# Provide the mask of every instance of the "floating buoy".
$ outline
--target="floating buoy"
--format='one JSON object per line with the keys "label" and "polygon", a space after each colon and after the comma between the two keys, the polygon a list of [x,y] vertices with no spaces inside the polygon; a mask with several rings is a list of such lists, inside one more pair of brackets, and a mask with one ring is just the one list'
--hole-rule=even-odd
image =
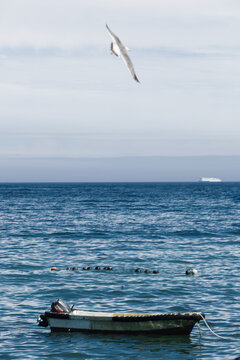
{"label": "floating buoy", "polygon": [[107,266],[102,269],[104,270],[112,270],[112,267],[111,266]]}
{"label": "floating buoy", "polygon": [[136,273],[140,273],[142,271],[140,270],[142,269],[139,268],[135,269],[135,271]]}
{"label": "floating buoy", "polygon": [[59,269],[57,267],[53,267],[52,266],[51,271],[57,271]]}
{"label": "floating buoy", "polygon": [[150,270],[147,269],[143,271],[146,273],[150,273]]}
{"label": "floating buoy", "polygon": [[96,266],[95,269],[96,270],[101,270],[100,266]]}
{"label": "floating buoy", "polygon": [[71,270],[71,267],[67,267],[66,270]]}
{"label": "floating buoy", "polygon": [[187,269],[186,271],[186,275],[197,275],[198,273],[199,272],[195,269]]}
{"label": "floating buoy", "polygon": [[92,270],[92,267],[90,266],[86,268],[88,269],[86,270]]}
{"label": "floating buoy", "polygon": [[158,274],[160,272],[157,270],[153,270],[153,274]]}
{"label": "floating buoy", "polygon": [[72,268],[73,271],[78,270],[78,266],[77,268],[76,266]]}
{"label": "floating buoy", "polygon": [[81,269],[83,270],[87,270],[87,267],[85,266]]}

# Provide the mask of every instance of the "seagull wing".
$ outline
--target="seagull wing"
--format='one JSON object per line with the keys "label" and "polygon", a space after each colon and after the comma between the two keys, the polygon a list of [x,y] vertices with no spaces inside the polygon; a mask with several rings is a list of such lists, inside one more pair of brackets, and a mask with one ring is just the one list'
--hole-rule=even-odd
{"label": "seagull wing", "polygon": [[122,47],[122,49],[119,45],[121,53],[122,57],[122,58],[124,62],[128,68],[131,74],[136,81],[140,83],[139,79],[137,77],[134,69],[133,64],[126,51],[125,47]]}
{"label": "seagull wing", "polygon": [[116,43],[120,42],[121,43],[119,38],[111,31],[107,24],[106,25],[106,26],[111,36]]}
{"label": "seagull wing", "polygon": [[124,62],[128,68],[131,74],[136,81],[140,83],[140,82],[136,75],[132,62],[127,53],[126,49],[123,45],[120,40],[110,29],[106,23],[106,26],[111,36],[116,43],[119,48],[122,58]]}

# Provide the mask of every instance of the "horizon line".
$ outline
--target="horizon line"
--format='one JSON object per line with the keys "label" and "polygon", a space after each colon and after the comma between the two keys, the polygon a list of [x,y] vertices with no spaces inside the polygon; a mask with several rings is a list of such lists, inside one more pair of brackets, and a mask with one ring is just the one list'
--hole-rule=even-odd
{"label": "horizon line", "polygon": [[1,155],[0,153],[0,160],[8,159],[15,159],[30,160],[34,159],[41,160],[70,160],[68,159],[76,160],[80,160],[89,159],[87,160],[95,159],[93,160],[100,159],[117,159],[144,158],[194,158],[205,157],[203,158],[210,157],[240,157],[240,154],[222,154],[188,155],[127,155],[105,156],[96,156],[98,155],[91,156],[93,155],[85,156],[51,156],[37,155],[33,156],[29,155]]}

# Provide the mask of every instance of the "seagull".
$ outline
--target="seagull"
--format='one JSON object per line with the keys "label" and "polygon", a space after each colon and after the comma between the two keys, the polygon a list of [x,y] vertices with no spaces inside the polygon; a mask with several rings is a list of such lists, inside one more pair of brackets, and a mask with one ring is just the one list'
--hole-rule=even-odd
{"label": "seagull", "polygon": [[127,53],[130,49],[126,47],[122,44],[120,40],[110,29],[106,23],[106,26],[109,32],[112,39],[113,39],[113,43],[112,41],[110,47],[112,54],[113,54],[119,57],[121,57],[128,68],[130,72],[134,79],[135,80],[139,83],[140,83],[136,75],[132,62]]}

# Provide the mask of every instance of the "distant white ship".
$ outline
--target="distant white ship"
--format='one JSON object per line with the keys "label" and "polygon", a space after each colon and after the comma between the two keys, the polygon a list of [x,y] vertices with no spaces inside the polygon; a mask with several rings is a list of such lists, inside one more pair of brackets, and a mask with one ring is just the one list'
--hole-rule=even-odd
{"label": "distant white ship", "polygon": [[219,182],[223,181],[219,178],[215,178],[213,177],[209,178],[205,177],[201,177],[199,181],[202,182]]}

